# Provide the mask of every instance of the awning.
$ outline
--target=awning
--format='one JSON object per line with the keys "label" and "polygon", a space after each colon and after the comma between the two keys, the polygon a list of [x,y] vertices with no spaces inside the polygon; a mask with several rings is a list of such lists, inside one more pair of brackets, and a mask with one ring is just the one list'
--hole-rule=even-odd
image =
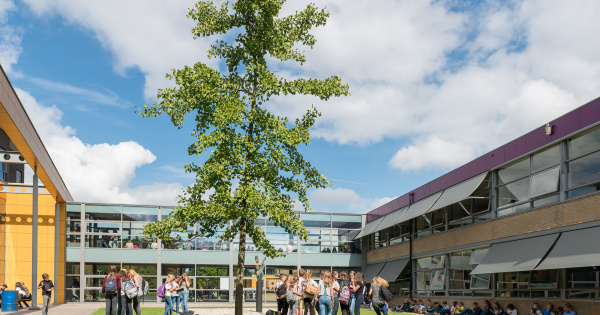
{"label": "awning", "polygon": [[535,270],[585,267],[596,266],[600,265],[600,227],[595,227],[584,229],[571,231],[563,233],[552,250],[540,265]]}
{"label": "awning", "polygon": [[375,230],[383,220],[386,217],[384,216],[381,217],[376,219],[372,221],[367,223],[360,233],[353,239],[356,239],[365,236],[366,236],[374,232]]}
{"label": "awning", "polygon": [[539,263],[549,250],[557,238],[559,234],[553,234],[542,236],[502,243],[492,245],[490,249],[481,262],[471,273],[472,274],[498,273],[503,272],[526,271],[533,270]]}
{"label": "awning", "polygon": [[378,275],[386,263],[382,262],[383,263],[378,263],[367,265],[365,269],[363,274],[365,282],[370,282],[374,277]]}
{"label": "awning", "polygon": [[438,199],[443,192],[439,192],[419,201],[414,203],[409,206],[408,210],[406,210],[397,223],[407,221],[413,218],[419,217],[429,211],[434,204]]}
{"label": "awning", "polygon": [[[397,278],[402,272],[405,268],[410,259],[407,258],[391,261],[386,262],[385,265],[380,272],[378,276],[388,281],[388,282],[392,282],[397,279]],[[372,279],[366,279],[368,282]]]}
{"label": "awning", "polygon": [[396,223],[400,222],[400,219],[404,213],[408,208],[408,206],[402,208],[388,214],[384,218],[379,226],[373,232],[379,231],[390,227],[395,225]]}
{"label": "awning", "polygon": [[430,211],[436,210],[453,204],[466,199],[476,190],[486,177],[488,175],[488,171],[478,175],[460,183],[446,189],[444,191],[440,197],[433,206]]}
{"label": "awning", "polygon": [[475,250],[471,253],[470,262],[471,265],[476,265],[480,264],[483,259],[486,255],[488,253],[489,249],[478,249],[480,250]]}

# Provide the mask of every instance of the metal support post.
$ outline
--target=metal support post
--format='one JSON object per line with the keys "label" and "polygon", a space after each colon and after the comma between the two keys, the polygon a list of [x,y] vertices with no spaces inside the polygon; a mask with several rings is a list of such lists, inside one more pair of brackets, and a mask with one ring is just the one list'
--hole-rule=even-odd
{"label": "metal support post", "polygon": [[33,185],[32,208],[32,287],[31,308],[37,309],[37,289],[33,292],[33,287],[37,288],[38,280],[37,272],[38,262],[38,185],[37,166],[34,166]]}
{"label": "metal support post", "polygon": [[[54,283],[55,287],[60,287],[65,288],[63,281],[59,281],[59,230],[60,224],[59,226],[60,219],[59,208],[59,204],[57,201],[55,204],[55,214],[54,218],[55,226],[54,249]],[[54,297],[54,303],[58,305],[58,292],[55,292]],[[60,283],[63,286],[59,286]]]}

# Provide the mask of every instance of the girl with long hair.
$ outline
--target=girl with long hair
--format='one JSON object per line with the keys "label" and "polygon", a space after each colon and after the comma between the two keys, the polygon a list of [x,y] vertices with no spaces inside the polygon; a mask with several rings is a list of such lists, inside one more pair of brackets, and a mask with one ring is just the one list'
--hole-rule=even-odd
{"label": "girl with long hair", "polygon": [[191,281],[188,276],[187,273],[183,273],[179,285],[181,289],[180,296],[182,308],[182,312],[187,312],[188,310],[189,288],[191,285]]}
{"label": "girl with long hair", "polygon": [[349,273],[350,289],[351,298],[350,299],[350,307],[349,307],[351,315],[355,315],[354,313],[356,298],[354,294],[355,291],[354,290],[356,283],[356,279],[355,281],[356,274],[354,271],[350,271]]}
{"label": "girl with long hair", "polygon": [[173,306],[175,310],[175,314],[179,314],[180,291],[180,287],[179,285],[181,278],[181,276],[176,276],[178,277],[174,277],[172,284],[171,293],[172,291],[172,300]]}
{"label": "girl with long hair", "polygon": [[287,281],[286,282],[286,297],[288,304],[288,315],[295,315],[296,313],[297,306],[298,302],[298,295],[295,291],[295,287],[298,283],[298,277],[291,274],[290,274]]}
{"label": "girl with long hair", "polygon": [[318,302],[319,306],[319,315],[332,315],[333,303],[333,280],[331,274],[328,270],[322,273],[322,280],[319,285],[319,298]]}
{"label": "girl with long hair", "polygon": [[128,277],[133,281],[135,285],[138,289],[138,295],[134,296],[132,299],[132,305],[133,309],[137,315],[141,315],[140,303],[139,298],[140,300],[140,293],[142,289],[143,291],[142,284],[142,277],[133,269],[129,269],[127,273],[128,273]]}
{"label": "girl with long hair", "polygon": [[304,315],[307,315],[310,310],[310,315],[315,315],[315,299],[318,294],[318,290],[316,294],[310,294],[306,292],[306,288],[308,288],[308,286],[314,286],[318,288],[318,285],[314,279],[313,281],[312,275],[312,271],[310,270],[306,270],[305,276],[304,289],[303,301],[304,307],[303,306],[304,311]]}
{"label": "girl with long hair", "polygon": [[172,297],[173,279],[173,274],[169,274],[164,285],[165,293],[165,311],[163,315],[170,315],[173,311]]}
{"label": "girl with long hair", "polygon": [[108,275],[104,279],[102,287],[102,291],[105,295],[106,315],[116,315],[118,304],[118,293],[121,289],[120,277],[117,273],[117,269],[115,265],[110,266]]}
{"label": "girl with long hair", "polygon": [[355,283],[354,286],[354,294],[355,298],[354,309],[354,314],[356,315],[360,315],[360,312],[361,306],[364,301],[364,296],[365,284],[363,278],[363,273],[361,272],[357,272],[354,278]]}
{"label": "girl with long hair", "polygon": [[373,280],[369,293],[372,297],[371,301],[373,308],[377,315],[381,315],[382,314],[387,315],[388,313],[387,303],[380,293],[381,287],[389,287],[389,283],[381,277],[376,276]]}
{"label": "girl with long hair", "polygon": [[120,280],[122,285],[121,286],[121,290],[119,290],[119,312],[118,310],[119,315],[132,315],[132,300],[126,295],[125,290],[127,283],[131,281],[128,275],[127,270],[121,269],[119,273]]}

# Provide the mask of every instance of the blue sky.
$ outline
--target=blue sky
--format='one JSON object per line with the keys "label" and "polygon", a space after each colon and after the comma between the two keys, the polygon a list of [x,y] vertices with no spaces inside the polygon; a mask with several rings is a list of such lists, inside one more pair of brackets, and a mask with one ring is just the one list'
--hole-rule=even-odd
{"label": "blue sky", "polygon": [[[333,187],[309,194],[315,211],[366,212],[600,95],[600,43],[588,39],[596,37],[600,22],[595,18],[600,9],[596,1],[435,1],[407,0],[357,1],[329,0],[315,3],[332,11],[327,26],[315,30],[317,45],[307,53],[308,61],[303,67],[288,63],[277,66],[283,76],[325,77],[336,73],[349,83],[351,96],[324,103],[307,97],[277,98],[268,107],[280,116],[299,117],[312,103],[324,113],[314,128],[312,146],[302,149],[306,157],[327,177],[335,180]],[[0,0],[0,60],[76,201],[171,205],[183,186],[191,184],[194,177],[183,173],[183,164],[194,160],[185,151],[192,140],[189,129],[177,130],[166,117],[143,120],[131,108],[152,102],[157,88],[171,85],[163,76],[168,70],[201,60],[215,66],[219,65],[206,57],[206,49],[215,38],[193,40],[189,30],[194,24],[184,17],[192,1],[101,1]],[[304,7],[307,2],[295,1],[285,4],[282,15]]]}

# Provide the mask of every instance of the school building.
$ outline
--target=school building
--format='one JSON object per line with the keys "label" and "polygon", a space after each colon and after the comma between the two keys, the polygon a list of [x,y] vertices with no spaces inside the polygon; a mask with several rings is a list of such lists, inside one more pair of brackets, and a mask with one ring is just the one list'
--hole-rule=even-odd
{"label": "school building", "polygon": [[[324,270],[363,270],[367,281],[378,275],[390,281],[396,304],[407,297],[466,302],[490,300],[516,304],[518,311],[527,310],[532,302],[561,304],[569,300],[579,314],[590,314],[600,306],[600,138],[600,99],[596,99],[472,161],[365,214],[319,213],[302,213],[302,219],[309,232],[309,240],[305,242],[275,226],[267,218],[257,221],[273,244],[287,256],[267,261],[266,288],[270,287],[279,272],[294,273],[300,266],[320,272]],[[25,281],[28,286],[46,272],[55,283],[57,291],[53,298],[56,303],[93,301],[102,300],[101,282],[110,265],[136,269],[149,283],[152,290],[145,298],[156,302],[156,288],[169,273],[187,273],[193,281],[192,301],[233,301],[238,242],[224,243],[217,238],[188,238],[187,233],[178,233],[182,240],[170,243],[144,237],[141,233],[145,224],[168,216],[172,208],[157,206],[86,203],[73,200],[3,70],[0,77],[0,201],[5,206],[0,208],[0,282],[13,287],[16,281]],[[249,301],[255,299],[256,278],[255,257],[264,258],[251,242],[247,242],[244,298]],[[24,184],[23,163],[36,171],[31,185]],[[38,189],[35,183],[39,177],[44,186]],[[189,226],[190,233],[198,226]]]}

